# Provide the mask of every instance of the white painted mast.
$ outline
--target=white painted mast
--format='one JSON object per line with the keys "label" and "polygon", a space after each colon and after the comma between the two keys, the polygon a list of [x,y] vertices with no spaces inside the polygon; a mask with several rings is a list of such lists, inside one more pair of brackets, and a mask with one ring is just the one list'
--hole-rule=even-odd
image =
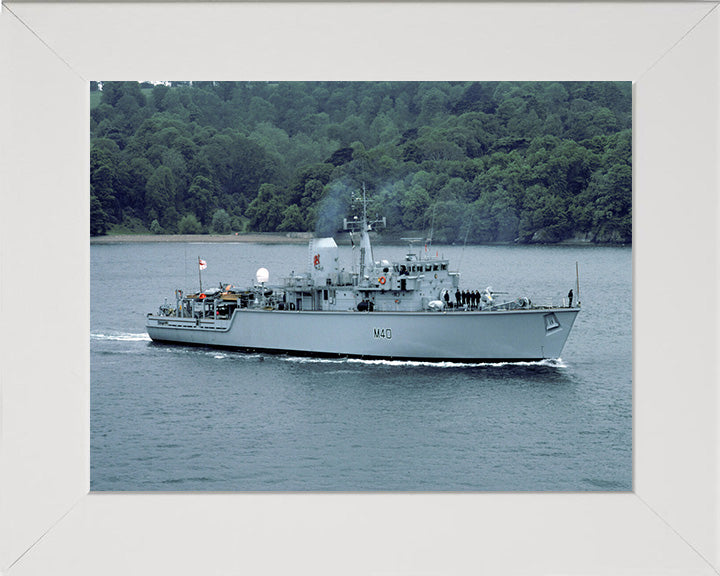
{"label": "white painted mast", "polygon": [[359,221],[349,221],[344,218],[344,229],[351,232],[355,229],[359,229],[361,233],[359,257],[359,273],[361,282],[369,278],[374,266],[374,261],[371,242],[370,241],[369,232],[374,224],[379,224],[386,225],[386,218],[369,221],[367,214],[367,202],[365,186],[363,182],[362,190],[363,194],[362,198],[363,206],[362,219]]}

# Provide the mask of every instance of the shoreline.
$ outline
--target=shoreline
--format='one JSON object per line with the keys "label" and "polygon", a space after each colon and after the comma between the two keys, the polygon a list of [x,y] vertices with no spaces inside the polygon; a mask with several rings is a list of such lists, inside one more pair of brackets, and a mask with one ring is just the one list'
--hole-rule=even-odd
{"label": "shoreline", "polygon": [[286,234],[270,233],[252,233],[254,234],[222,235],[199,234],[185,235],[165,235],[143,234],[111,235],[90,237],[90,244],[147,243],[160,242],[213,243],[255,243],[278,244],[305,244],[314,236],[304,233],[290,233]]}
{"label": "shoreline", "polygon": [[[223,235],[198,234],[190,235],[164,235],[142,234],[111,235],[90,237],[90,245],[101,245],[131,243],[175,242],[180,243],[240,243],[277,244],[306,244],[315,236],[311,233],[291,232],[286,234],[276,233],[259,233]],[[568,240],[556,243],[539,243],[519,244],[512,242],[498,242],[475,244],[470,243],[470,245],[503,246],[521,246],[596,247],[631,247],[632,243],[594,243],[589,241],[575,240]],[[378,238],[374,241],[379,245],[391,245],[404,244],[403,242],[393,238],[385,240]],[[341,240],[336,239],[338,245],[350,244]],[[437,245],[448,245],[439,243]]]}

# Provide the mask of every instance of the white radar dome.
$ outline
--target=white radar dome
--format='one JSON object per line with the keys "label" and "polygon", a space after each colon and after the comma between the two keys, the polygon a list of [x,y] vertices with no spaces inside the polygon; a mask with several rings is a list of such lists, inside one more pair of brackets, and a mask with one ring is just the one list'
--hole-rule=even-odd
{"label": "white radar dome", "polygon": [[256,279],[259,284],[263,284],[268,282],[269,278],[269,272],[266,268],[262,267],[264,268],[259,268],[256,273]]}

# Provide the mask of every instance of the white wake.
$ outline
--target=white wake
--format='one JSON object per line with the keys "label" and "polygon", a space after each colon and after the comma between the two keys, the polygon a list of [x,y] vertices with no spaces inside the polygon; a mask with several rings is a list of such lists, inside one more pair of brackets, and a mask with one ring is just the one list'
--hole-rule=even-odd
{"label": "white wake", "polygon": [[546,359],[538,361],[496,362],[468,362],[428,361],[396,360],[374,359],[346,358],[321,358],[293,356],[282,357],[282,361],[298,363],[329,363],[334,364],[351,363],[358,364],[403,367],[459,368],[472,367],[488,367],[492,368],[508,366],[529,367],[537,366],[540,367],[565,368],[568,366],[560,359]]}
{"label": "white wake", "polygon": [[134,333],[112,332],[107,334],[101,333],[91,333],[91,339],[95,340],[112,341],[152,341],[147,333],[139,333],[141,334]]}

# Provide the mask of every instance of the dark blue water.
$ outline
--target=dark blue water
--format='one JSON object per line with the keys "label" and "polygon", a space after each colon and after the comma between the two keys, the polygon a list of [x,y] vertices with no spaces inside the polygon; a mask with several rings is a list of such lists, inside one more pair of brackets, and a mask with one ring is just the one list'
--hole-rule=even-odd
{"label": "dark blue water", "polygon": [[[289,272],[305,270],[308,248],[296,245],[146,243],[91,246],[91,490],[274,491],[282,490],[525,491],[627,491],[632,489],[632,281],[630,248],[597,247],[434,247],[461,267],[463,288],[504,290],[531,297],[535,303],[559,302],[575,284],[575,261],[579,261],[582,309],[560,361],[524,364],[464,365],[298,358],[153,344],[144,332],[144,317],[178,289],[198,288],[197,256],[207,261],[203,285],[250,283],[260,265],[270,269],[270,284]],[[402,256],[404,247],[375,247],[375,259]]]}

